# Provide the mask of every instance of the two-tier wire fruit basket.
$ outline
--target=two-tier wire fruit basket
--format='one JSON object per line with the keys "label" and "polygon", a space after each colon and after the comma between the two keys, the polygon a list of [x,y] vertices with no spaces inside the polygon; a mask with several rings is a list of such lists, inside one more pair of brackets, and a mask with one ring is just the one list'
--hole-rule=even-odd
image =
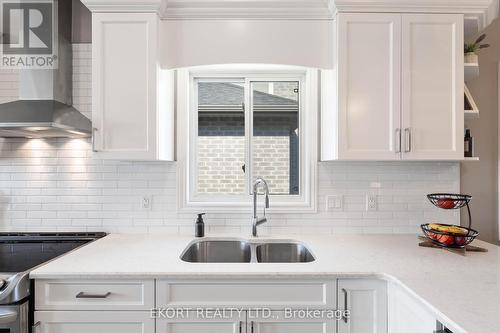
{"label": "two-tier wire fruit basket", "polygon": [[470,243],[477,237],[478,233],[476,230],[471,229],[472,219],[469,204],[472,197],[469,195],[442,193],[436,193],[427,195],[428,200],[439,208],[447,210],[456,209],[467,208],[469,223],[467,228],[460,226],[447,224],[433,223],[422,224],[421,228],[426,237],[435,244],[447,248],[463,248]]}

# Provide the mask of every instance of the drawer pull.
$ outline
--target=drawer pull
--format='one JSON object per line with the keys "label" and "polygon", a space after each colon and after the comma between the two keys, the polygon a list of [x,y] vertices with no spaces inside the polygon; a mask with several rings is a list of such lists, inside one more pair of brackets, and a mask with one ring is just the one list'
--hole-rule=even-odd
{"label": "drawer pull", "polygon": [[88,294],[84,292],[79,292],[76,296],[76,298],[95,299],[104,299],[111,295],[111,292],[107,292],[103,294]]}

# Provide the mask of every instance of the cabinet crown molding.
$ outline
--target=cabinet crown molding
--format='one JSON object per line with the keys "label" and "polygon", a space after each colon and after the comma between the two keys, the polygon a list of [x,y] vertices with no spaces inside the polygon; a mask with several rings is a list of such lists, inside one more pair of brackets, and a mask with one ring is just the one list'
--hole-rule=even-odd
{"label": "cabinet crown molding", "polygon": [[473,9],[482,10],[489,8],[493,4],[498,3],[498,0],[332,0],[339,11],[346,11],[352,9],[356,9],[359,11],[365,11],[378,8],[391,9],[391,11],[402,10],[422,10],[426,11],[441,10],[456,12]]}
{"label": "cabinet crown molding", "polygon": [[90,11],[95,12],[155,12],[159,13],[163,2],[165,2],[161,0],[82,0],[82,2]]}
{"label": "cabinet crown molding", "polygon": [[499,14],[499,0],[271,0],[267,1],[243,0],[238,1],[230,0],[216,0],[207,2],[196,0],[81,0],[92,12],[157,12],[162,19],[328,19],[333,19],[337,12],[410,12],[433,13],[462,13],[469,17],[473,17],[480,22],[480,28],[484,27],[494,20]]}

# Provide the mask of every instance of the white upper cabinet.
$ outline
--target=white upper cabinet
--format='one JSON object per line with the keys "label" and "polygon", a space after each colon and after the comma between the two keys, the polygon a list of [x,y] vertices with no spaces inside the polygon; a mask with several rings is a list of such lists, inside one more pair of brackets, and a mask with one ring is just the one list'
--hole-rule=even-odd
{"label": "white upper cabinet", "polygon": [[321,160],[458,160],[463,159],[463,21],[463,14],[338,13],[335,27],[335,70],[322,72],[321,143]]}
{"label": "white upper cabinet", "polygon": [[463,159],[464,101],[463,28],[463,15],[432,14],[405,14],[402,18],[402,39],[403,43],[402,54],[402,122],[404,149],[403,159],[416,160],[434,159],[447,160],[456,160]]}
{"label": "white upper cabinet", "polygon": [[377,159],[391,160],[400,158],[397,152],[399,145],[396,139],[400,125],[400,46],[401,16],[397,14],[339,14],[338,30],[339,46],[338,50],[339,92],[339,155],[342,159],[352,160]]}
{"label": "white upper cabinet", "polygon": [[173,77],[171,73],[160,69],[159,62],[159,19],[156,13],[92,13],[93,37],[92,83],[93,107],[92,111],[93,131],[93,149],[97,156],[104,158],[131,160],[173,160],[174,150]]}

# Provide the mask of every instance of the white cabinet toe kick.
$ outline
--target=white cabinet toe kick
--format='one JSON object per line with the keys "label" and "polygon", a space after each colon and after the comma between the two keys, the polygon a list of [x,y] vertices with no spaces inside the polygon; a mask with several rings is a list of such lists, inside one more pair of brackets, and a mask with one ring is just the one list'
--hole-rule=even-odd
{"label": "white cabinet toe kick", "polygon": [[164,333],[224,332],[241,333],[343,333],[391,333],[407,331],[407,323],[411,322],[415,333],[433,333],[436,328],[436,317],[425,305],[394,283],[375,278],[323,279],[215,279],[99,280],[35,280],[35,322],[34,333],[46,332],[71,333],[89,332]]}

